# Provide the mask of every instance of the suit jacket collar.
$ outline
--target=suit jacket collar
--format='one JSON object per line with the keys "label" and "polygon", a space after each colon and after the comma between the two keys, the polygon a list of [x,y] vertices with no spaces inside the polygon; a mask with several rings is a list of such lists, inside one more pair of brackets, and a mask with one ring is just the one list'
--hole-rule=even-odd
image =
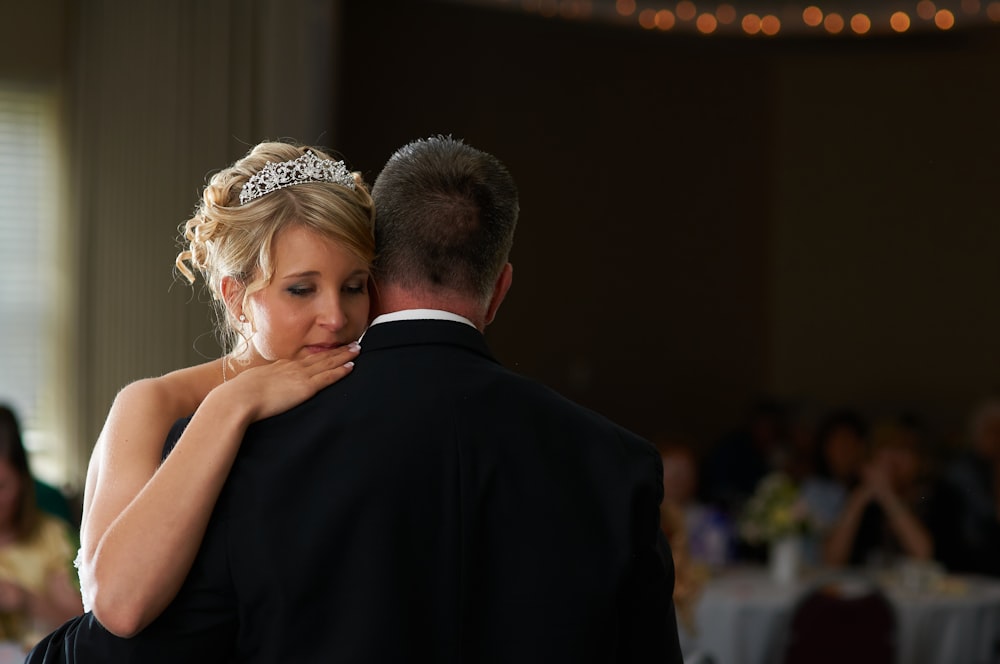
{"label": "suit jacket collar", "polygon": [[423,319],[387,322],[372,326],[366,331],[361,340],[362,354],[389,348],[420,345],[451,345],[460,347],[483,356],[491,361],[496,362],[486,343],[484,336],[476,328],[460,322],[441,320]]}

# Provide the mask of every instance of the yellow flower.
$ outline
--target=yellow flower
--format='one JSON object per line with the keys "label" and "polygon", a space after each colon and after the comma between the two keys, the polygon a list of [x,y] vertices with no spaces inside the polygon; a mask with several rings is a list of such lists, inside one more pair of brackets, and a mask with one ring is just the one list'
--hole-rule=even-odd
{"label": "yellow flower", "polygon": [[772,473],[762,479],[744,509],[740,523],[740,532],[744,539],[751,543],[762,543],[792,534],[802,534],[808,532],[812,526],[809,511],[801,500],[798,488],[788,476],[782,473]]}

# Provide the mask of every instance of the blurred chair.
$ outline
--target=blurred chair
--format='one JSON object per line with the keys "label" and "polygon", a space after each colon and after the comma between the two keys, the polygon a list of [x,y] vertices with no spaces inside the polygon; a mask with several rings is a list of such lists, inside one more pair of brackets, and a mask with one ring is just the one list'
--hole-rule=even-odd
{"label": "blurred chair", "polygon": [[716,660],[710,655],[701,651],[697,651],[689,654],[684,657],[683,664],[717,664]]}
{"label": "blurred chair", "polygon": [[835,582],[812,589],[806,593],[793,610],[782,664],[820,664],[849,662],[853,664],[894,664],[896,656],[896,617],[891,603],[877,587],[866,583],[854,582]]}

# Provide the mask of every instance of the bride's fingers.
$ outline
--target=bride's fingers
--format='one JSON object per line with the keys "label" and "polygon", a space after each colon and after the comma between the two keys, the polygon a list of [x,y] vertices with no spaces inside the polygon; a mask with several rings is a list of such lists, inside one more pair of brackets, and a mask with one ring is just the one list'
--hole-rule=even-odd
{"label": "bride's fingers", "polygon": [[353,360],[359,355],[357,351],[343,352],[325,354],[326,356],[307,367],[302,367],[306,376],[311,377],[319,376],[343,367],[349,365],[353,365]]}
{"label": "bride's fingers", "polygon": [[308,356],[300,361],[302,366],[308,369],[326,370],[326,368],[333,366],[339,366],[354,359],[360,353],[360,347],[355,341],[350,344]]}
{"label": "bride's fingers", "polygon": [[[270,396],[264,396],[276,393],[285,395],[277,397],[276,402],[283,402],[289,398],[296,399],[295,394],[299,394],[301,399],[307,398],[308,394],[331,384],[347,375],[353,367],[353,360],[359,355],[360,347],[355,343],[293,360],[280,360],[241,372],[239,384],[250,390],[255,390],[271,403]],[[302,392],[295,389],[296,383],[306,391]],[[261,389],[264,385],[272,389]]]}

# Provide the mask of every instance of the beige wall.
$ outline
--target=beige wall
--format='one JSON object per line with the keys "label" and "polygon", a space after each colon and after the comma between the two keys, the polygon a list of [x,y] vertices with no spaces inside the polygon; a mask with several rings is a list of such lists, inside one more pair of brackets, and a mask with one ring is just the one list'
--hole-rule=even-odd
{"label": "beige wall", "polygon": [[[129,381],[219,356],[206,299],[199,286],[193,290],[172,275],[179,225],[190,215],[207,175],[245,153],[249,146],[267,137],[333,137],[331,91],[338,2],[323,0],[186,0],[164,3],[138,3],[127,0],[89,0],[85,3],[19,3],[16,23],[5,21],[2,71],[11,70],[29,81],[53,76],[63,81],[69,172],[65,230],[73,245],[72,314],[68,323],[73,361],[65,379],[54,388],[67,390],[69,482],[81,482],[87,458],[116,392]],[[38,44],[52,44],[51,52]]]}
{"label": "beige wall", "polygon": [[64,76],[68,52],[71,46],[69,35],[69,0],[33,0],[29,2],[8,2],[3,6],[3,19],[0,23],[0,81],[13,79],[31,81],[59,79]]}

